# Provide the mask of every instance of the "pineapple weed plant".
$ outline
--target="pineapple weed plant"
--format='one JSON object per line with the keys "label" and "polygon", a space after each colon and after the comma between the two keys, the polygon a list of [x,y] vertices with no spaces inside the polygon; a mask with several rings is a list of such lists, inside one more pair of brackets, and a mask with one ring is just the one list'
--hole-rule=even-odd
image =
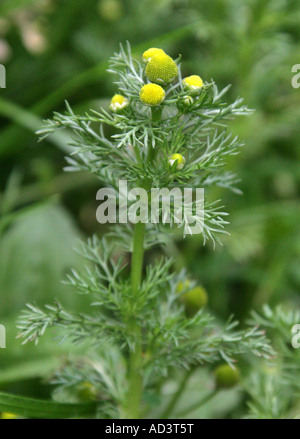
{"label": "pineapple weed plant", "polygon": [[[70,339],[74,343],[88,343],[87,352],[83,357],[70,359],[55,375],[53,382],[56,386],[55,397],[68,402],[95,401],[88,416],[102,418],[135,418],[156,416],[164,418],[180,416],[175,409],[191,374],[201,365],[211,365],[214,370],[216,385],[213,395],[221,388],[234,386],[239,380],[239,370],[235,364],[240,356],[250,360],[251,356],[270,358],[273,352],[263,332],[255,322],[245,329],[237,329],[237,323],[230,319],[223,327],[205,308],[207,295],[204,289],[188,278],[185,272],[175,273],[171,272],[172,260],[164,257],[144,268],[144,252],[155,246],[164,246],[170,239],[171,235],[165,225],[139,222],[133,225],[117,224],[102,238],[94,237],[80,244],[79,251],[86,263],[83,272],[71,271],[67,280],[77,293],[85,295],[91,311],[76,315],[66,310],[57,302],[42,309],[29,304],[19,321],[20,335],[25,343],[31,341],[37,342],[49,327],[57,327],[60,340]],[[204,82],[197,74],[181,79],[180,58],[174,60],[161,49],[152,48],[146,51],[141,62],[132,57],[129,43],[125,49],[121,46],[121,52],[112,57],[109,72],[115,75],[118,92],[111,100],[110,110],[93,111],[82,116],[74,114],[69,105],[65,114],[55,113],[39,133],[42,139],[57,130],[66,128],[72,131],[72,154],[67,158],[69,171],[85,171],[95,174],[105,186],[117,189],[120,180],[127,180],[130,189],[140,187],[150,192],[150,188],[204,188],[206,192],[213,185],[235,190],[236,177],[224,169],[227,157],[237,153],[242,145],[238,138],[228,132],[226,125],[233,117],[251,113],[239,100],[227,106],[221,99],[229,87],[220,92],[213,82]],[[203,241],[219,242],[219,235],[225,233],[225,215],[218,203],[205,199],[204,220],[202,224]],[[170,399],[163,398],[163,384],[180,369],[183,369],[183,379]],[[189,229],[184,216],[179,227],[183,232]],[[108,137],[104,134],[108,126],[112,126],[115,133]],[[170,209],[171,227],[175,225],[174,209]],[[126,255],[131,253],[131,264],[128,268]],[[180,415],[189,415],[189,409]]]}

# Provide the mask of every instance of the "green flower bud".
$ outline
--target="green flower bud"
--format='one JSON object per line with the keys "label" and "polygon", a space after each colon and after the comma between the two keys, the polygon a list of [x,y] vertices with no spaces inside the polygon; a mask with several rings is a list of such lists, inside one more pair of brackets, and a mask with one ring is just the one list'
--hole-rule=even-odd
{"label": "green flower bud", "polygon": [[168,160],[169,165],[172,167],[176,161],[176,169],[179,170],[183,169],[184,166],[186,161],[185,157],[180,154],[176,153],[176,154],[171,155]]}
{"label": "green flower bud", "polygon": [[187,95],[178,99],[177,104],[178,109],[182,112],[184,113],[189,111],[190,107],[193,105],[194,101],[193,97],[189,95]]}
{"label": "green flower bud", "polygon": [[233,368],[229,365],[227,363],[217,367],[214,372],[217,388],[231,388],[238,384],[240,377],[240,373],[238,368],[237,367]]}
{"label": "green flower bud", "polygon": [[199,286],[197,286],[184,293],[181,297],[181,299],[185,306],[186,313],[188,317],[192,317],[193,316],[202,308],[207,305],[208,301],[208,296],[206,291],[203,287]]}
{"label": "green flower bud", "polygon": [[88,382],[84,382],[79,386],[78,391],[78,395],[81,400],[86,401],[93,401],[97,399],[97,390],[95,386],[92,383]]}

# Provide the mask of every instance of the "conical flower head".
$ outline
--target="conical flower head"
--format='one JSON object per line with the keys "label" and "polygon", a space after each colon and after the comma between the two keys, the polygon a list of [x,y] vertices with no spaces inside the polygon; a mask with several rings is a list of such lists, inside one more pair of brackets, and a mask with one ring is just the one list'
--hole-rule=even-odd
{"label": "conical flower head", "polygon": [[145,72],[148,79],[152,82],[162,85],[166,85],[170,83],[177,77],[178,73],[178,68],[175,62],[171,57],[164,53],[158,53],[152,57],[148,63]]}

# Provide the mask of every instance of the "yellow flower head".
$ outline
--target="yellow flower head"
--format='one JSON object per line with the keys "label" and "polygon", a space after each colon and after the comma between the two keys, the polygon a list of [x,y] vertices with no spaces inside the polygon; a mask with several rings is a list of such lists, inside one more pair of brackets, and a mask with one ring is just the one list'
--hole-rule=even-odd
{"label": "yellow flower head", "polygon": [[189,90],[190,91],[196,91],[200,90],[203,85],[203,81],[200,76],[196,75],[191,75],[191,76],[184,78],[182,82],[185,89]]}
{"label": "yellow flower head", "polygon": [[164,100],[165,96],[165,92],[162,87],[156,84],[154,84],[150,83],[143,86],[140,91],[140,98],[143,103],[149,106],[157,106],[161,104]]}
{"label": "yellow flower head", "polygon": [[146,75],[151,82],[157,83],[162,85],[166,85],[170,83],[175,79],[178,74],[178,67],[174,61],[171,57],[164,53],[158,53],[152,57],[148,63],[145,71]]}
{"label": "yellow flower head", "polygon": [[229,388],[233,387],[239,382],[240,376],[240,372],[238,368],[237,367],[233,368],[227,364],[224,364],[217,367],[214,372],[217,388]]}
{"label": "yellow flower head", "polygon": [[151,48],[147,50],[143,53],[143,60],[145,63],[149,62],[154,55],[159,54],[165,54],[165,53],[162,49],[156,48]]}
{"label": "yellow flower head", "polygon": [[127,98],[119,94],[115,94],[117,95],[114,95],[112,99],[111,98],[110,107],[111,111],[116,112],[120,111],[127,107],[129,104],[129,102]]}
{"label": "yellow flower head", "polygon": [[186,161],[184,157],[180,154],[179,153],[175,153],[169,157],[168,164],[169,162],[170,166],[173,166],[175,162],[177,163],[176,168],[178,170],[184,169],[183,168],[184,166]]}
{"label": "yellow flower head", "polygon": [[12,413],[7,412],[3,412],[1,416],[1,419],[16,419],[18,416]]}

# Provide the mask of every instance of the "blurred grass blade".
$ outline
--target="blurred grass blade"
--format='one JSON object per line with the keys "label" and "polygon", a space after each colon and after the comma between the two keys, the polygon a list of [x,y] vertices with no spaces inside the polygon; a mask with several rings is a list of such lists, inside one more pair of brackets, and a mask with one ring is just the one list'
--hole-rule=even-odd
{"label": "blurred grass blade", "polygon": [[40,126],[41,121],[39,117],[30,112],[23,109],[17,105],[3,98],[0,98],[0,114],[10,119],[16,123],[22,126],[30,131],[36,131]]}
{"label": "blurred grass blade", "polygon": [[0,411],[12,413],[21,416],[29,418],[54,419],[63,419],[75,417],[86,417],[95,414],[96,407],[96,403],[70,404],[54,402],[18,396],[0,392]]}
{"label": "blurred grass blade", "polygon": [[44,377],[48,373],[49,373],[59,366],[60,362],[57,359],[49,357],[38,361],[37,360],[24,362],[21,363],[16,366],[14,366],[0,370],[0,385],[6,384],[18,381],[36,378]]}
{"label": "blurred grass blade", "polygon": [[[34,114],[11,102],[5,99],[0,98],[0,115],[4,116],[29,131],[34,133],[41,128],[43,124],[43,120]],[[49,141],[56,145],[65,152],[70,152],[71,148],[69,148],[67,144],[70,139],[68,135],[62,132],[53,134],[55,135],[49,137]],[[0,153],[3,149],[6,150],[5,142],[0,144]]]}

